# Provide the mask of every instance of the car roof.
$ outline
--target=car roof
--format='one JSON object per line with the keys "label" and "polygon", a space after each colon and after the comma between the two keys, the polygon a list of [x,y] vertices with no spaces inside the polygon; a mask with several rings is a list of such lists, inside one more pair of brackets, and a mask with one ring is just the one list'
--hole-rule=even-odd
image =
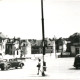
{"label": "car roof", "polygon": [[76,57],[80,56],[80,54],[78,54],[74,57]]}
{"label": "car roof", "polygon": [[76,54],[79,55],[80,55],[80,54]]}

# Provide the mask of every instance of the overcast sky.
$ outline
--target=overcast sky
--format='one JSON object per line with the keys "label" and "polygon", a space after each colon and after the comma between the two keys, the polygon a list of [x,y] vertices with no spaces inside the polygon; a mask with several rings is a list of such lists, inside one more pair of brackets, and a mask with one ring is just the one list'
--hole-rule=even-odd
{"label": "overcast sky", "polygon": [[[9,36],[10,37],[19,37],[27,39],[42,39],[42,32],[41,15],[41,0],[0,0],[0,32],[4,33],[4,34]],[[43,0],[44,2],[44,21],[45,33],[45,37],[53,38],[54,36],[54,34],[57,38],[61,37],[65,37],[64,38],[68,37],[74,33],[76,32],[80,32],[80,0]]]}

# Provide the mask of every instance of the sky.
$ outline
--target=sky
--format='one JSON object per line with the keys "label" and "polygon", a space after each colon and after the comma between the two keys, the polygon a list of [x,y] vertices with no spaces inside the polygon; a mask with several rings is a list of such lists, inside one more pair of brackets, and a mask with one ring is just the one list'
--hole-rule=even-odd
{"label": "sky", "polygon": [[[41,14],[41,0],[0,0],[0,32],[1,32],[8,36],[9,37],[19,37],[23,39],[42,39],[42,31]],[[45,37],[52,38],[55,36],[57,38],[61,37],[66,38],[73,34],[73,33],[78,32],[80,33],[80,0],[43,0],[44,12],[44,23],[45,33]]]}

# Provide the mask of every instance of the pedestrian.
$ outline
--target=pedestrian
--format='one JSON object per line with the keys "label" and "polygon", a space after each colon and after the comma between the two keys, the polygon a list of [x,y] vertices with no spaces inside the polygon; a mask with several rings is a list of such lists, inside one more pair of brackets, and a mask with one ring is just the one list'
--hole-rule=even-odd
{"label": "pedestrian", "polygon": [[38,58],[38,64],[37,65],[38,71],[37,75],[39,75],[40,70],[41,66],[41,59]]}

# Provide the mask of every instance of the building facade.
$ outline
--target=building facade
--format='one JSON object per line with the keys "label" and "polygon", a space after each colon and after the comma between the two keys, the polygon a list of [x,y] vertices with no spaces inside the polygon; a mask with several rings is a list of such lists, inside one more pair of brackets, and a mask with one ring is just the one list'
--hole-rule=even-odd
{"label": "building facade", "polygon": [[7,38],[4,34],[0,32],[0,53],[3,57],[5,55],[5,51],[6,47]]}
{"label": "building facade", "polygon": [[77,56],[75,55],[80,54],[80,44],[78,43],[73,43],[73,45],[71,45],[71,56]]}
{"label": "building facade", "polygon": [[[43,53],[42,40],[37,40],[34,45],[31,46],[31,53],[34,54],[42,54]],[[49,41],[51,40],[47,39],[45,41],[45,53],[53,53],[54,52],[54,48],[52,47],[56,47],[54,45],[54,41]]]}

